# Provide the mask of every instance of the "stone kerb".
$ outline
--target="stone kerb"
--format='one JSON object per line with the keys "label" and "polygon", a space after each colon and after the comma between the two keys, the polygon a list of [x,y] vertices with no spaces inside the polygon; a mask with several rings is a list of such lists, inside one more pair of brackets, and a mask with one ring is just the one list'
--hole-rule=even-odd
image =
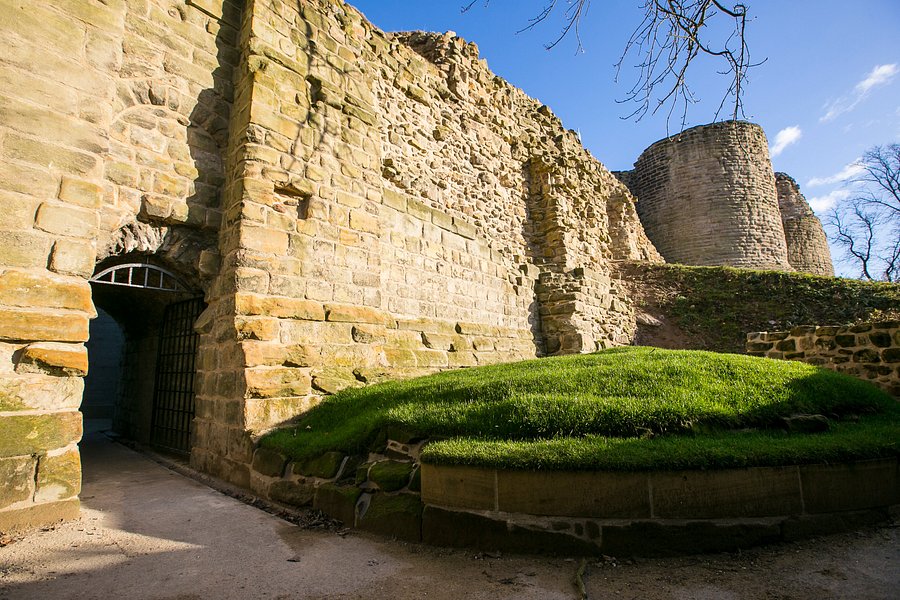
{"label": "stone kerb", "polygon": [[423,442],[395,435],[374,444],[367,456],[328,452],[316,458],[291,462],[278,452],[259,447],[254,454],[251,487],[255,494],[281,504],[316,508],[350,526],[414,542],[512,552],[571,554],[625,554],[645,556],[724,551],[840,531],[886,520],[900,502],[900,466],[896,458],[829,464],[798,465],[705,471],[617,472],[518,471],[475,467],[420,464],[419,457]]}
{"label": "stone kerb", "polygon": [[[900,482],[897,458],[828,465],[802,465],[706,471],[653,472],[645,473],[512,471],[472,467],[422,465],[423,540],[440,545],[467,546],[518,551],[577,549],[594,553],[652,555],[728,550],[844,529],[854,523],[887,519],[889,508],[900,503]],[[528,541],[526,531],[531,531],[537,541]],[[456,520],[456,529],[447,525]]]}
{"label": "stone kerb", "polygon": [[841,326],[799,326],[787,331],[749,333],[747,337],[747,354],[776,359],[797,360],[823,367],[872,382],[896,397],[900,397],[900,321],[883,321]]}

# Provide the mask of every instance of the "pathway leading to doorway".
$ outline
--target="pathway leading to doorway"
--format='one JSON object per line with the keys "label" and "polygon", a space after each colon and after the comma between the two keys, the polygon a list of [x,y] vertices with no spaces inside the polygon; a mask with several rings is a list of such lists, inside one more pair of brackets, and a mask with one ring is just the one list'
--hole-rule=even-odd
{"label": "pathway leading to doorway", "polygon": [[[471,551],[454,551],[400,543],[352,532],[344,537],[332,531],[307,531],[188,479],[99,434],[90,434],[82,444],[85,477],[81,520],[36,533],[0,549],[0,599],[148,599],[339,598],[344,599],[579,598],[574,582],[578,561],[535,557],[497,557]],[[890,598],[900,587],[900,533],[891,527],[731,555],[689,557],[667,560],[627,561],[610,557],[587,563],[586,588],[589,598],[842,598]]]}

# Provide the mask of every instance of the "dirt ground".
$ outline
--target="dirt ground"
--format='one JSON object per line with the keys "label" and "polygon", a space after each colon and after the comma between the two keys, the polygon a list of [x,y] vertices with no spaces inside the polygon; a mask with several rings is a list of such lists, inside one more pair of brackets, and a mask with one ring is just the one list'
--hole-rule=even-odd
{"label": "dirt ground", "polygon": [[[563,599],[582,598],[576,579],[582,559],[495,555],[406,544],[332,527],[312,519],[298,526],[202,485],[105,438],[91,437],[84,446],[85,476],[82,518],[17,540],[6,539],[0,550],[0,600],[83,598],[195,599],[268,598],[375,599]],[[587,598],[706,599],[900,598],[900,527],[887,526],[796,543],[756,549],[740,553],[646,560],[612,557],[585,561],[583,581]]]}

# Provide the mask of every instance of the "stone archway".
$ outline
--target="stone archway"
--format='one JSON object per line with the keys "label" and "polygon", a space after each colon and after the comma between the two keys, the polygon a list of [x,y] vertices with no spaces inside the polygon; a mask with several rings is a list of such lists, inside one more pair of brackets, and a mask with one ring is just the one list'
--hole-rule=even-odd
{"label": "stone archway", "polygon": [[189,454],[191,446],[191,435],[194,410],[194,377],[198,340],[193,325],[205,305],[200,287],[184,276],[162,266],[159,256],[126,254],[101,262],[91,280],[92,294],[99,316],[91,325],[91,341],[88,346],[90,364],[98,360],[102,368],[100,373],[86,379],[84,414],[88,431],[97,426],[87,421],[96,414],[95,406],[105,406],[110,428],[118,434],[144,444],[152,444],[165,450]]}

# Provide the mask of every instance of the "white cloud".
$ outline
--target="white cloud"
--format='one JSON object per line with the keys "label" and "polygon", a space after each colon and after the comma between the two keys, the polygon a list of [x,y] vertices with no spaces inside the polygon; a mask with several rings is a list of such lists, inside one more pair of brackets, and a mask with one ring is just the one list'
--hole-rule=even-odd
{"label": "white cloud", "polygon": [[799,126],[790,126],[779,131],[776,135],[774,144],[771,146],[770,151],[771,157],[775,157],[781,154],[788,146],[797,142],[802,136],[802,132]]}
{"label": "white cloud", "polygon": [[855,90],[858,94],[866,94],[872,88],[884,84],[889,83],[898,72],[897,63],[885,65],[879,65],[874,68],[865,79],[856,85]]}
{"label": "white cloud", "polygon": [[820,196],[809,199],[810,206],[816,213],[820,213],[833,207],[838,202],[849,197],[852,192],[847,190],[835,190],[823,196]]}
{"label": "white cloud", "polygon": [[867,97],[871,89],[890,83],[900,70],[896,63],[882,65],[877,65],[860,81],[856,85],[851,93],[826,104],[826,113],[820,118],[820,122],[830,121],[840,115],[852,110]]}
{"label": "white cloud", "polygon": [[816,177],[809,180],[806,185],[810,187],[826,185],[831,185],[847,181],[859,175],[865,171],[865,167],[861,163],[859,158],[857,160],[847,165],[839,172],[826,177]]}

